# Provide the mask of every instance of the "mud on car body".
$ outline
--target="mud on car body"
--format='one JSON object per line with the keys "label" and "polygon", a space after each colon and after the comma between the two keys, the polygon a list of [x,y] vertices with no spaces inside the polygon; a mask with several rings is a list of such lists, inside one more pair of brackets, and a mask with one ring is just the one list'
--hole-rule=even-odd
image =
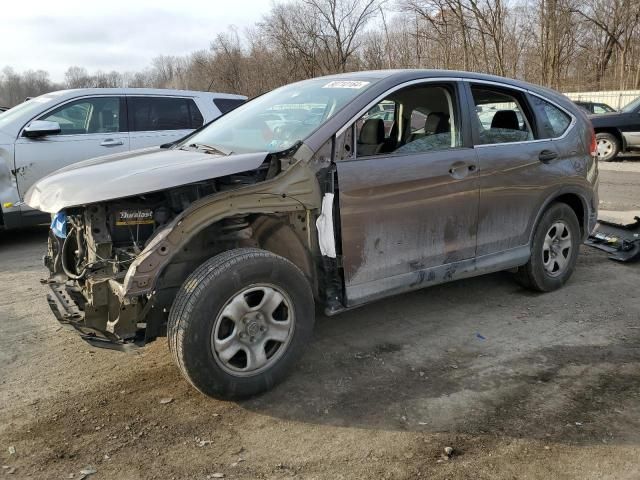
{"label": "mud on car body", "polygon": [[[503,78],[462,72],[412,70],[353,73],[298,82],[256,98],[175,144],[83,162],[56,172],[37,183],[26,196],[31,206],[54,214],[46,263],[51,272],[49,302],[58,320],[77,329],[90,343],[128,349],[167,335],[175,361],[186,378],[205,395],[239,397],[262,392],[283,379],[310,340],[316,303],[331,315],[389,295],[498,270],[517,269],[519,282],[543,292],[561,287],[573,273],[579,245],[595,223],[597,204],[597,168],[594,133],[585,115],[566,98],[550,90]],[[385,121],[372,114],[383,108],[390,113]],[[492,118],[479,121],[479,111],[493,111]]]}

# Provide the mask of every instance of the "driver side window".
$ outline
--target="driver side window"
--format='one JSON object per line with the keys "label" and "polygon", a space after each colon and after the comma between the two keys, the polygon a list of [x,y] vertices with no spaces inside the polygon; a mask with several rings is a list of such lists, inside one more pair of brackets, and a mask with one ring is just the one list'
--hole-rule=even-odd
{"label": "driver side window", "polygon": [[120,97],[97,97],[92,98],[79,99],[61,106],[49,113],[39,119],[49,121],[56,122],[60,125],[61,131],[60,135],[68,135],[120,132]]}
{"label": "driver side window", "polygon": [[461,143],[456,112],[454,89],[449,86],[420,84],[408,87],[394,92],[373,107],[356,122],[356,157],[377,156],[381,155],[414,154],[459,147]]}

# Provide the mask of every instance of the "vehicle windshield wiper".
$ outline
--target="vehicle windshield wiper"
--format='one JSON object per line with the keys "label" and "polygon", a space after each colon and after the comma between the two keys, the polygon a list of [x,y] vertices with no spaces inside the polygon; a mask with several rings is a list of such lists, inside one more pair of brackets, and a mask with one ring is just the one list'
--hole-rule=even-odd
{"label": "vehicle windshield wiper", "polygon": [[231,155],[233,151],[223,149],[220,147],[199,143],[191,143],[187,147],[203,150],[208,153],[218,153],[226,156]]}

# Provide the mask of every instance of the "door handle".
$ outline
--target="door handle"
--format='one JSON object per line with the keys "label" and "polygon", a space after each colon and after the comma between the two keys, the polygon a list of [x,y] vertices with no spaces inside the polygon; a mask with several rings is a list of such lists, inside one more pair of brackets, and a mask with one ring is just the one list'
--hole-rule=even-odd
{"label": "door handle", "polygon": [[102,146],[108,147],[115,146],[119,146],[123,145],[123,141],[121,140],[109,139],[105,139],[99,144]]}
{"label": "door handle", "polygon": [[558,153],[551,150],[543,150],[539,155],[539,160],[544,163],[547,163],[557,158],[558,157]]}
{"label": "door handle", "polygon": [[456,162],[452,164],[448,172],[450,176],[457,179],[461,179],[467,176],[469,172],[473,172],[476,170],[476,166],[473,164],[467,164],[463,162]]}

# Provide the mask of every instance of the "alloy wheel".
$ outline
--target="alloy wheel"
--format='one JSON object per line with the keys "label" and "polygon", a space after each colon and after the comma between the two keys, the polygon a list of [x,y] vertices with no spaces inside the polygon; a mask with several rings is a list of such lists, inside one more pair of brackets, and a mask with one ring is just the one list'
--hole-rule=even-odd
{"label": "alloy wheel", "polygon": [[559,276],[567,269],[573,248],[572,243],[571,232],[567,224],[563,220],[558,220],[552,224],[545,236],[542,253],[543,265],[547,274],[553,277]]}

